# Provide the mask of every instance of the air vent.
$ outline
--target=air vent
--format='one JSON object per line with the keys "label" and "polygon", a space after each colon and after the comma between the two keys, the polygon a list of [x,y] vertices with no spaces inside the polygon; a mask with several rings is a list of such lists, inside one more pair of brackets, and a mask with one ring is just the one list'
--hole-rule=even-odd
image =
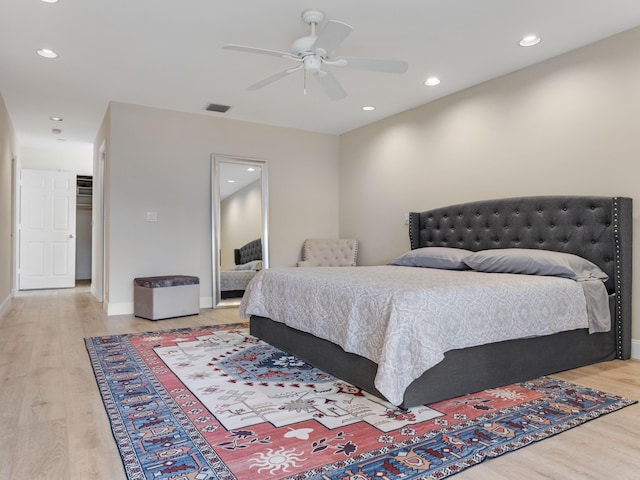
{"label": "air vent", "polygon": [[210,103],[206,105],[204,109],[208,111],[224,113],[230,109],[230,106],[217,104]]}

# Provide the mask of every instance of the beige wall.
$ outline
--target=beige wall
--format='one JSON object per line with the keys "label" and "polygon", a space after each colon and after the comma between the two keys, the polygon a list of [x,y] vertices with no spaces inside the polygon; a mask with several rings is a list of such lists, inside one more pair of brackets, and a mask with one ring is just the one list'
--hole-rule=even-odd
{"label": "beige wall", "polygon": [[13,269],[12,265],[13,221],[12,211],[13,207],[12,193],[12,160],[16,154],[16,143],[14,129],[3,99],[0,94],[0,313],[10,305],[11,297]]}
{"label": "beige wall", "polygon": [[[110,107],[109,134],[103,132],[99,137],[108,138],[108,259],[109,269],[107,311],[112,314],[133,312],[133,296],[132,279],[142,276],[176,274],[200,276],[202,306],[211,306],[211,262],[210,155],[214,153],[263,159],[268,162],[269,180],[269,222],[270,258],[272,266],[294,265],[302,243],[307,236],[338,236],[338,137],[224,119],[215,116],[182,113],[113,102]],[[145,222],[146,211],[158,212],[158,223]]]}
{"label": "beige wall", "polygon": [[58,148],[21,147],[20,152],[21,167],[26,169],[49,170],[64,170],[74,172],[81,174],[92,175],[93,171],[93,167],[92,144],[74,147],[68,147],[64,144]]}
{"label": "beige wall", "polygon": [[[408,230],[403,221],[403,214],[466,201],[525,195],[566,194],[587,194],[634,197],[635,202],[634,227],[637,231],[640,201],[640,27],[617,36],[467,90],[343,135],[340,148],[340,235],[360,240],[359,264],[385,263],[409,248]],[[640,340],[640,308],[635,308],[633,337]],[[640,306],[640,281],[634,281],[634,303]],[[634,240],[634,252],[640,251],[639,233]],[[639,255],[635,256],[634,267],[637,273]]]}

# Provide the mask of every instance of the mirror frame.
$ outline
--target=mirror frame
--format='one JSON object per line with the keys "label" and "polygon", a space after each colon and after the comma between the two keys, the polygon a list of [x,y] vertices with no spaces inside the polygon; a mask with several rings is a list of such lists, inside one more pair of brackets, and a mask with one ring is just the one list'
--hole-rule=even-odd
{"label": "mirror frame", "polygon": [[235,307],[240,304],[240,298],[221,300],[220,280],[221,245],[220,224],[220,196],[219,187],[221,163],[231,163],[257,167],[261,169],[260,183],[261,191],[261,212],[262,256],[263,268],[269,268],[268,215],[268,176],[266,160],[213,153],[211,157],[211,214],[212,236],[212,288],[213,308]]}

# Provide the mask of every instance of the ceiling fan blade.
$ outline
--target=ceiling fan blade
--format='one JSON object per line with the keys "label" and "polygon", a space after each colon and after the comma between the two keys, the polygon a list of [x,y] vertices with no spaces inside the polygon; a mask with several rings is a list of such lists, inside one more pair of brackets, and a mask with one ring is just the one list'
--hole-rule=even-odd
{"label": "ceiling fan blade", "polygon": [[247,87],[246,90],[251,90],[249,91],[257,90],[274,82],[302,68],[302,64],[299,66],[281,71],[274,74],[258,82]]}
{"label": "ceiling fan blade", "polygon": [[251,53],[267,55],[274,56],[282,58],[288,58],[296,60],[300,60],[298,58],[290,53],[273,50],[254,47],[250,46],[246,46],[234,44],[226,44],[222,48],[230,50],[239,51],[247,53]]}
{"label": "ceiling fan blade", "polygon": [[347,93],[335,77],[331,72],[322,71],[317,74],[316,77],[320,85],[327,96],[332,100],[339,100],[347,96]]}
{"label": "ceiling fan blade", "polygon": [[331,20],[326,25],[322,31],[318,36],[312,48],[316,51],[321,48],[324,52],[319,55],[330,55],[347,37],[352,32],[352,27],[345,23],[337,21]]}
{"label": "ceiling fan blade", "polygon": [[[330,64],[335,64],[342,67],[381,72],[390,73],[396,73],[400,74],[406,72],[408,68],[408,63],[405,61],[397,60],[375,59],[356,57],[340,57],[331,60]],[[341,62],[346,60],[346,63]]]}

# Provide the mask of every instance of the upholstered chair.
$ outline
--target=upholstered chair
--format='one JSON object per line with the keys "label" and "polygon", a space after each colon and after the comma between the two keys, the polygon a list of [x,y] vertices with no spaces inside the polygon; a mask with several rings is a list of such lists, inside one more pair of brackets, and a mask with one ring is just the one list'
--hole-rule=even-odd
{"label": "upholstered chair", "polygon": [[353,239],[306,239],[303,244],[302,250],[301,261],[296,264],[300,267],[323,266],[329,267],[336,266],[355,266],[357,261],[357,240]]}

